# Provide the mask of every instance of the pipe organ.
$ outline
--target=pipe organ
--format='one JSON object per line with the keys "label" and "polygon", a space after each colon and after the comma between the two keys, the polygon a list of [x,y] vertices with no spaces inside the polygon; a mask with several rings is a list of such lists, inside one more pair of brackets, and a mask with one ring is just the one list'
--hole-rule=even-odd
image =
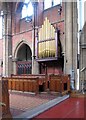
{"label": "pipe organ", "polygon": [[57,40],[55,29],[53,25],[51,25],[51,24],[47,18],[48,17],[46,17],[44,22],[42,26],[39,31],[38,36],[37,49],[38,47],[38,52],[37,56],[38,54],[37,58],[40,59],[52,58],[57,57],[57,42],[56,38]]}

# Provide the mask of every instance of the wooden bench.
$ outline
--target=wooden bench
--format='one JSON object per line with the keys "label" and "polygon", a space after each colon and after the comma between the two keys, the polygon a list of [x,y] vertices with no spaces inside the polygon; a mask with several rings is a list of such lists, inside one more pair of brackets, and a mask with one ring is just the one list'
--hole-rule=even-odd
{"label": "wooden bench", "polygon": [[9,117],[12,117],[10,113],[9,101],[9,97],[8,86],[8,80],[3,80],[5,79],[1,80],[0,81],[0,104],[1,102],[0,107],[1,111],[0,112],[2,111],[2,117],[7,117],[5,116]]}
{"label": "wooden bench", "polygon": [[3,79],[8,79],[9,89],[11,90],[15,90],[25,92],[32,92],[39,93],[41,87],[43,87],[43,91],[47,91],[48,85],[48,81],[49,83],[49,91],[52,92],[50,91],[58,92],[62,94],[65,94],[69,92],[70,90],[70,76],[68,75],[49,75],[49,79],[46,75],[42,74],[44,75],[38,74],[39,75],[34,75],[30,74],[32,75],[22,75],[20,76],[16,75],[12,75],[12,77],[5,78]]}
{"label": "wooden bench", "polygon": [[52,91],[61,93],[62,95],[68,93],[70,90],[70,76],[68,75],[50,75],[49,78],[49,90]]}
{"label": "wooden bench", "polygon": [[42,85],[44,86],[44,91],[46,91],[48,87],[47,75],[43,74],[28,74],[30,75],[25,74],[23,75],[12,75],[11,78],[19,78],[23,79],[26,78],[27,79],[38,78],[37,82],[39,86]]}
{"label": "wooden bench", "polygon": [[8,81],[9,90],[15,90],[25,92],[33,92],[38,93],[38,82],[39,78],[38,77],[28,78],[23,77],[25,78],[21,77],[7,77],[3,79],[7,79]]}

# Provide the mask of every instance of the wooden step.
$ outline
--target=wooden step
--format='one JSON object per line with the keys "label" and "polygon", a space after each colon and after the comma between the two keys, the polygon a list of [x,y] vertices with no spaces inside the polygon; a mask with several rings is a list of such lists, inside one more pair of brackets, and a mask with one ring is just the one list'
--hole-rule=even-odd
{"label": "wooden step", "polygon": [[74,90],[70,92],[70,97],[86,97],[86,92],[84,95],[83,93],[76,90]]}

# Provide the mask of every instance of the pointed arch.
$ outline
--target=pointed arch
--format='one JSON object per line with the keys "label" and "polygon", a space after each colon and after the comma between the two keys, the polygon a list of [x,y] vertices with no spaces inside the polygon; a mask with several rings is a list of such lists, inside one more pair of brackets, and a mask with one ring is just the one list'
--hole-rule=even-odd
{"label": "pointed arch", "polygon": [[32,53],[32,48],[31,43],[30,45],[27,41],[23,40],[18,43],[17,44],[14,51],[14,58],[17,59],[17,55],[18,51],[23,44],[26,44],[30,49]]}
{"label": "pointed arch", "polygon": [[15,50],[14,55],[16,59],[16,73],[19,74],[31,74],[32,70],[32,55],[31,46],[28,45],[26,41],[22,41],[16,45],[16,49]]}

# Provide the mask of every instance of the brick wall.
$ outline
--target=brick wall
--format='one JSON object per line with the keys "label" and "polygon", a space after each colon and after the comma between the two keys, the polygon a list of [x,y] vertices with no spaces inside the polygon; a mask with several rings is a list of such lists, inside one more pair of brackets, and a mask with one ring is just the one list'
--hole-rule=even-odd
{"label": "brick wall", "polygon": [[[36,17],[37,21],[37,23],[36,24],[40,26],[42,25],[45,17],[49,17],[48,18],[52,24],[52,22],[54,22],[58,21],[62,19],[64,19],[64,4],[62,4],[62,10],[61,15],[58,14],[58,10],[60,6],[58,5],[55,6],[50,8],[43,11],[43,5],[41,1],[38,5],[37,10],[37,12],[38,16]],[[25,19],[20,19],[21,17],[21,13],[19,14],[20,13],[17,14],[16,12],[16,15],[13,15],[12,26],[13,24],[12,30],[13,28],[13,33],[17,33],[25,30],[33,28],[32,27],[32,23],[29,23],[25,22]]]}
{"label": "brick wall", "polygon": [[28,43],[30,47],[32,44],[32,32],[30,31],[31,32],[26,32],[21,34],[17,34],[13,36],[12,40],[12,44],[13,48],[12,47],[13,52],[13,54],[18,44],[22,41],[24,41]]}
{"label": "brick wall", "polygon": [[[12,19],[12,36],[13,34],[12,41],[12,52],[14,56],[14,52],[17,46],[22,40],[28,43],[28,46],[29,44],[32,48],[32,31],[27,31],[33,28],[33,22],[27,23],[29,22],[25,22],[25,19],[20,19],[21,17],[21,13],[15,13],[17,14],[13,14]],[[38,5],[37,9],[37,13],[39,15],[36,17],[37,19],[36,25],[40,26],[42,25],[45,18],[46,16],[50,21],[52,23],[57,22],[62,19],[64,19],[64,3],[62,6],[62,11],[61,15],[58,15],[58,11],[59,7],[58,5],[56,6],[43,11],[43,5],[41,1]],[[64,46],[63,42],[64,38],[64,22],[59,23],[57,24],[58,23],[52,24],[56,27],[57,26],[60,30],[61,35],[60,33],[60,35],[62,46]],[[0,51],[2,51],[2,40],[0,40]],[[55,72],[58,72],[58,69],[60,68],[55,68]],[[2,58],[2,52],[0,52],[0,58]],[[50,71],[52,72],[52,67],[51,66],[50,70],[47,71]]]}

